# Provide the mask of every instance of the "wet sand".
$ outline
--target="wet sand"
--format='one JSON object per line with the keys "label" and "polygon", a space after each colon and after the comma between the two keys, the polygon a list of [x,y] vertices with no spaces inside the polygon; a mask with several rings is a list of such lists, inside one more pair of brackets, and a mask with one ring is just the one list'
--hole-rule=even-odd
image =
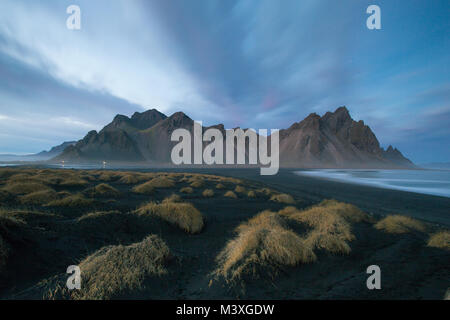
{"label": "wet sand", "polygon": [[281,169],[277,175],[271,176],[261,176],[258,169],[206,169],[196,171],[243,178],[263,183],[284,192],[289,193],[296,197],[305,201],[314,203],[322,201],[324,199],[332,198],[340,201],[352,203],[367,212],[383,215],[390,214],[404,214],[419,219],[448,226],[450,226],[450,198],[374,187],[340,182],[331,181],[310,177],[300,176],[293,173],[297,169]]}

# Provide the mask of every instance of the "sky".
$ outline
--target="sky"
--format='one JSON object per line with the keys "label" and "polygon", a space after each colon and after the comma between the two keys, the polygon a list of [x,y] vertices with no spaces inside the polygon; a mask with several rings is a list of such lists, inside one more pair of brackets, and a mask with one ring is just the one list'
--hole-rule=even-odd
{"label": "sky", "polygon": [[[228,128],[239,127],[261,129],[285,128],[314,112],[321,115],[345,104],[354,120],[362,120],[371,127],[383,147],[394,145],[415,163],[450,162],[450,2],[446,0],[333,1],[307,0],[194,0],[100,0],[40,1],[0,0],[0,153],[35,153],[69,140],[80,140],[89,130],[99,130],[118,113],[130,116],[135,112],[155,108],[168,115],[180,110],[206,125],[222,123]],[[381,30],[370,30],[366,27],[367,7],[373,3],[381,8]],[[66,8],[73,3],[81,8],[81,30],[68,30]]]}

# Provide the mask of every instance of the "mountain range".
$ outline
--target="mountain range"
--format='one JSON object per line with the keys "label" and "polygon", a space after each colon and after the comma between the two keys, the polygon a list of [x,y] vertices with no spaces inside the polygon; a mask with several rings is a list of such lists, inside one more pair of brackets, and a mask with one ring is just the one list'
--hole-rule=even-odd
{"label": "mountain range", "polygon": [[52,147],[49,151],[42,151],[38,153],[34,154],[16,155],[18,154],[0,154],[0,161],[7,161],[11,162],[20,161],[45,161],[53,158],[57,156],[63,152],[67,147],[71,145],[75,145],[78,141],[68,141],[56,146]]}
{"label": "mountain range", "polygon": [[[386,150],[381,147],[377,138],[370,128],[362,120],[356,121],[352,119],[346,107],[340,107],[333,112],[327,112],[322,116],[312,113],[302,121],[292,124],[289,128],[280,130],[280,166],[285,167],[326,168],[404,168],[415,167],[409,159],[405,158],[399,150],[390,146]],[[122,115],[116,115],[112,122],[99,131],[89,131],[85,137],[74,144],[71,143],[51,161],[89,162],[93,161],[142,162],[149,164],[171,164],[170,155],[172,148],[177,142],[170,141],[171,133],[178,128],[183,128],[192,132],[194,121],[182,112],[177,112],[168,117],[154,108],[141,113],[137,112],[130,117]],[[221,124],[205,128],[214,127],[225,133],[225,127]]]}

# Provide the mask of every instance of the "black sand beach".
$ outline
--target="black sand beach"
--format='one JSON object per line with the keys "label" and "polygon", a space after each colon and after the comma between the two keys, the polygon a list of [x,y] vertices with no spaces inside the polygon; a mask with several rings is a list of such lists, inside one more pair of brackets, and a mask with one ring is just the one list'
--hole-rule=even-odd
{"label": "black sand beach", "polygon": [[[89,298],[114,299],[407,299],[443,299],[450,284],[450,254],[448,249],[426,245],[432,235],[449,225],[448,211],[450,199],[439,197],[331,182],[294,175],[291,170],[281,170],[277,176],[260,176],[257,169],[210,169],[206,170],[176,169],[143,170],[136,172],[76,170],[28,169],[15,168],[11,171],[5,168],[0,182],[4,199],[0,218],[4,218],[4,229],[0,229],[8,247],[6,265],[0,275],[0,299],[64,299],[77,298],[64,291],[67,265],[79,264],[106,248],[122,250],[139,243],[151,234],[160,238],[171,251],[163,266],[167,273],[161,276],[145,276],[139,289],[125,289],[106,296],[85,296]],[[351,238],[330,251],[325,247],[315,249],[317,260],[311,263],[300,263],[293,265],[278,263],[271,265],[269,274],[264,265],[260,271],[257,263],[254,275],[244,275],[236,283],[212,276],[219,266],[218,256],[231,240],[238,236],[236,229],[265,209],[277,213],[288,206],[295,206],[301,212],[319,204],[323,200],[331,198],[355,205],[372,216],[367,220],[351,217]],[[181,202],[192,204],[202,215],[204,225],[199,232],[189,233],[165,219],[147,214],[139,214],[136,210],[150,201],[160,205],[175,193],[180,199],[172,201],[174,208]],[[403,214],[433,223],[398,235],[375,228],[375,222],[391,214]],[[382,271],[382,290],[368,290],[366,268],[371,265],[378,265]],[[25,189],[35,186],[48,189],[46,196],[56,197],[55,201],[29,204],[41,198],[23,194]],[[162,181],[172,180],[168,186],[157,187],[148,193],[136,192],[135,187],[156,177]],[[265,195],[261,188],[271,188],[273,194],[291,194],[295,203],[272,201],[271,195]],[[307,236],[304,227],[290,222],[282,216],[287,227],[302,238]],[[106,261],[98,266],[109,265],[111,274],[122,274],[115,267],[118,263]],[[111,281],[106,278],[95,284],[101,288],[109,286]],[[195,186],[195,172],[199,173],[201,183]],[[202,194],[206,189],[213,190],[213,197]],[[190,194],[180,190],[190,186],[194,189]],[[225,195],[232,189],[237,195],[231,198]],[[252,197],[245,192],[256,191],[258,196]],[[106,184],[110,186],[99,190],[94,187]],[[223,183],[223,188],[217,188],[218,181]],[[327,215],[336,216],[333,212],[323,212]],[[273,224],[269,223],[267,231],[271,231]],[[228,180],[222,176],[240,178]],[[247,191],[237,191],[240,185]],[[211,173],[218,176],[202,176]],[[278,239],[270,243],[279,244]]]}
{"label": "black sand beach", "polygon": [[313,203],[322,201],[324,199],[335,199],[339,201],[348,202],[353,204],[365,211],[382,215],[399,213],[411,216],[418,219],[450,226],[450,198],[381,188],[332,181],[297,175],[292,173],[298,169],[281,169],[277,175],[271,176],[261,176],[258,169],[206,169],[198,171],[204,173],[218,174],[240,178],[247,179],[264,183],[283,192],[287,192],[299,198]]}

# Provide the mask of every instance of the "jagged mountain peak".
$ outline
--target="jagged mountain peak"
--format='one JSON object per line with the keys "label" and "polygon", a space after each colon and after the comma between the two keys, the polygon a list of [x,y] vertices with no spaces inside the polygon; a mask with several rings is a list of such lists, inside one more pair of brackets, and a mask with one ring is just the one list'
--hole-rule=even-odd
{"label": "jagged mountain peak", "polygon": [[[385,150],[381,148],[375,135],[369,127],[361,120],[356,122],[351,118],[349,110],[345,106],[337,108],[334,112],[326,112],[322,117],[316,113],[309,114],[304,120],[294,123],[287,129],[280,130],[280,162],[282,166],[311,167],[366,167],[409,167],[413,164],[402,155],[400,151],[390,146]],[[171,133],[178,128],[183,128],[191,131],[194,121],[182,111],[176,112],[168,117],[154,108],[143,112],[136,112],[129,118],[122,115],[117,115],[112,122],[99,132],[91,131],[73,147],[69,148],[61,154],[61,159],[118,159],[129,161],[149,161],[166,163],[170,162],[171,147],[175,144],[171,140]],[[214,125],[209,127],[224,130],[224,125]]]}

